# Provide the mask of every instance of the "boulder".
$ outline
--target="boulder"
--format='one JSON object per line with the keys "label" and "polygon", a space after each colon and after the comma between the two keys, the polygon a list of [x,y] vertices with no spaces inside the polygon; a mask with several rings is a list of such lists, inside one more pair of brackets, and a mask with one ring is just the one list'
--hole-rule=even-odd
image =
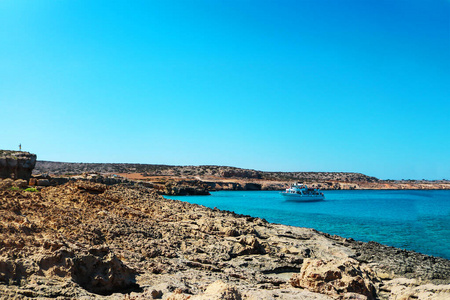
{"label": "boulder", "polygon": [[367,299],[371,300],[376,298],[375,289],[374,284],[378,281],[374,273],[370,269],[362,267],[358,261],[349,258],[346,260],[334,260],[306,259],[303,264],[299,274],[294,274],[290,280],[290,284],[295,287],[305,288],[311,291],[329,295],[333,297],[337,297],[343,299]]}

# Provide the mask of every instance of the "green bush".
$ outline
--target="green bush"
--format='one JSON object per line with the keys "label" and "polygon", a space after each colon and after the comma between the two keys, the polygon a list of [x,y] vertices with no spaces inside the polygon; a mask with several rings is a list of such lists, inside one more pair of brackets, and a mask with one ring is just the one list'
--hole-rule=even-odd
{"label": "green bush", "polygon": [[35,188],[28,188],[26,189],[25,190],[25,191],[30,192],[35,192],[39,191]]}

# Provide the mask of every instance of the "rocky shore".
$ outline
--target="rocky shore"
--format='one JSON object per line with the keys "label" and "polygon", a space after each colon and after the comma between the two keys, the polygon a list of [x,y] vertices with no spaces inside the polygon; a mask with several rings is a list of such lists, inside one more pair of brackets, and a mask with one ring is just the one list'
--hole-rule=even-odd
{"label": "rocky shore", "polygon": [[107,185],[84,180],[78,180],[34,190],[26,190],[10,179],[0,181],[0,299],[42,298],[169,299],[450,299],[450,261],[373,243],[364,243],[322,233],[315,230],[268,223],[264,220],[163,198],[152,188],[131,181]]}

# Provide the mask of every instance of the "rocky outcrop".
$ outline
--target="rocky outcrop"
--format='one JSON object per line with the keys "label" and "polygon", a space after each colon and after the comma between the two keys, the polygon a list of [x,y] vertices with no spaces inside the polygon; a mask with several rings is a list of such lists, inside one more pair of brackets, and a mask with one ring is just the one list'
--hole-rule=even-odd
{"label": "rocky outcrop", "polygon": [[29,180],[36,163],[37,156],[28,152],[16,151],[0,150],[0,178],[7,178]]}
{"label": "rocky outcrop", "polygon": [[351,299],[352,294],[363,295],[366,299],[371,300],[376,299],[376,289],[374,285],[379,281],[372,270],[361,266],[359,262],[352,259],[338,260],[306,259],[299,274],[295,274],[291,277],[290,282],[294,287],[306,288],[311,291],[330,295],[335,298],[346,299]]}

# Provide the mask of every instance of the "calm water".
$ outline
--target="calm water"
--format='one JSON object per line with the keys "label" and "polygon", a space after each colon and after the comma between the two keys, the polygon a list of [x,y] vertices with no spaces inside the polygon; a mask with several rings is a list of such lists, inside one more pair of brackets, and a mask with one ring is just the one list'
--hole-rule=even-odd
{"label": "calm water", "polygon": [[289,225],[314,228],[320,231],[364,241],[374,241],[384,244],[450,259],[450,191],[324,191],[327,200],[319,202],[303,203],[286,201],[277,191],[225,191],[213,192],[211,196],[171,196],[171,198],[238,213],[264,218],[268,221]]}

